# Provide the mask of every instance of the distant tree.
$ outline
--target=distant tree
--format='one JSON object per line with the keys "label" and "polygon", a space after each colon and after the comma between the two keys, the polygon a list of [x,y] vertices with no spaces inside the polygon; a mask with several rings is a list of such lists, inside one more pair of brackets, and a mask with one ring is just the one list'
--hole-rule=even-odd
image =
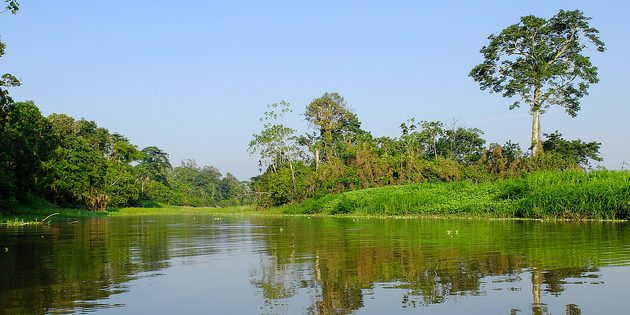
{"label": "distant tree", "polygon": [[477,128],[472,128],[454,127],[445,130],[443,138],[440,138],[437,144],[437,150],[438,154],[444,157],[464,164],[468,164],[476,161],[481,158],[484,150],[485,141],[481,136],[483,135],[483,131]]}
{"label": "distant tree", "polygon": [[145,190],[149,181],[154,181],[164,185],[168,185],[166,172],[172,168],[167,153],[155,146],[150,146],[140,150],[140,161],[134,168],[136,173],[137,179],[140,183],[140,189],[141,197],[144,198]]}
{"label": "distant tree", "polygon": [[532,128],[531,147],[533,156],[539,155],[543,150],[540,135],[540,115],[553,105],[562,106],[571,117],[576,116],[580,108],[580,98],[587,95],[590,84],[598,82],[597,69],[583,52],[591,43],[600,53],[605,50],[604,44],[597,35],[599,31],[589,25],[590,17],[585,17],[580,10],[568,11],[560,10],[556,15],[548,19],[541,18],[530,15],[521,18],[520,23],[509,26],[500,32],[489,36],[489,44],[481,49],[485,61],[473,68],[469,75],[480,84],[481,89],[499,93],[508,98],[516,97],[519,99],[511,105],[510,110],[519,106],[521,102],[527,103],[532,118]]}
{"label": "distant tree", "polygon": [[135,145],[131,144],[126,137],[117,133],[110,135],[110,143],[107,147],[111,149],[105,154],[108,161],[107,173],[105,180],[106,185],[105,190],[110,198],[110,206],[117,207],[133,204],[139,198],[140,190],[136,184],[136,176],[134,171],[134,167],[130,164],[139,160],[143,156]]}
{"label": "distant tree", "polygon": [[419,130],[421,140],[426,145],[424,145],[426,152],[427,157],[437,158],[438,154],[437,149],[437,145],[440,138],[444,135],[445,131],[443,122],[438,121],[421,121],[419,124]]}
{"label": "distant tree", "polygon": [[260,156],[259,165],[262,167],[268,167],[273,172],[277,172],[281,166],[288,164],[291,174],[293,189],[296,190],[296,184],[294,168],[294,161],[299,158],[302,154],[298,141],[295,130],[286,126],[285,114],[292,112],[289,102],[281,101],[281,102],[268,105],[269,110],[265,112],[263,117],[260,119],[263,124],[263,128],[259,134],[254,134],[253,139],[249,145],[249,150],[250,154],[258,153]]}
{"label": "distant tree", "polygon": [[219,186],[219,190],[221,194],[222,199],[227,201],[226,204],[229,205],[239,205],[239,199],[243,192],[243,186],[238,180],[235,176],[228,172],[225,177],[221,180]]}
{"label": "distant tree", "polygon": [[601,161],[603,160],[599,152],[601,143],[597,142],[585,142],[581,140],[566,140],[562,138],[562,134],[556,130],[556,131],[550,134],[543,134],[547,139],[542,144],[545,151],[557,154],[567,161],[583,167],[590,167],[590,160]]}
{"label": "distant tree", "polygon": [[345,126],[357,125],[358,121],[355,114],[350,111],[347,107],[346,102],[340,94],[336,93],[324,93],[321,97],[314,100],[307,106],[305,114],[306,120],[316,128],[318,129],[320,138],[315,145],[315,158],[316,166],[318,166],[320,161],[320,148],[323,149],[326,161],[329,161],[334,155],[333,147],[334,133],[340,131]]}

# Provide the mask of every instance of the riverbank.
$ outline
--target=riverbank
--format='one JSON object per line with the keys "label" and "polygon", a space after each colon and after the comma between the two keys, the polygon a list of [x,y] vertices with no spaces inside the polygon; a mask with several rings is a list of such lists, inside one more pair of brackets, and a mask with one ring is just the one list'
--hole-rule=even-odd
{"label": "riverbank", "polygon": [[423,216],[444,216],[505,218],[562,219],[600,219],[609,220],[630,219],[630,171],[593,171],[589,172],[571,171],[534,173],[519,177],[482,183],[475,183],[468,181],[445,183],[428,183],[412,185],[391,186],[352,191],[310,199],[299,204],[286,206],[279,208],[284,214],[313,214],[383,216],[398,216],[402,215]]}
{"label": "riverbank", "polygon": [[310,199],[298,204],[261,210],[248,206],[218,208],[210,207],[179,207],[155,203],[152,207],[142,207],[111,209],[105,212],[97,212],[78,209],[61,209],[50,206],[30,209],[22,209],[14,214],[0,217],[0,225],[10,225],[14,226],[40,224],[54,220],[74,218],[112,216],[203,214],[242,215],[332,215],[359,216],[393,216],[503,218],[554,219],[582,220],[586,219],[605,220],[630,220],[630,171],[566,171],[561,172],[535,173],[513,178],[481,183],[466,181],[446,183],[427,183],[411,185],[390,186],[352,191]]}

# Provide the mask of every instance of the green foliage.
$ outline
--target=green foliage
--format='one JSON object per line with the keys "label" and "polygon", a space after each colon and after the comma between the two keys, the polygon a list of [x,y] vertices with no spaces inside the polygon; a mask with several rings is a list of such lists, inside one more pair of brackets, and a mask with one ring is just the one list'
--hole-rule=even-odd
{"label": "green foliage", "polygon": [[301,162],[294,163],[294,174],[296,178],[297,188],[293,190],[290,166],[286,165],[282,167],[275,172],[267,172],[259,176],[252,179],[252,184],[256,197],[256,206],[266,208],[273,206],[277,206],[306,198],[308,189],[306,180],[312,176],[313,170],[308,166]]}
{"label": "green foliage", "polygon": [[83,138],[79,137],[69,137],[53,151],[50,159],[42,164],[46,173],[45,182],[54,195],[54,200],[63,204],[72,204],[78,201],[83,200],[87,202],[94,198],[100,198],[106,182],[105,178],[107,174],[107,159],[101,154]]}
{"label": "green foliage", "polygon": [[[299,205],[284,207],[284,213],[306,213],[376,215],[452,215],[458,214],[467,215],[488,215],[494,211],[495,204],[489,191],[490,186],[486,184],[482,185],[476,185],[467,181],[461,181],[450,183],[428,183],[416,185],[393,186],[351,191],[336,195],[326,195],[319,198],[309,199]],[[511,213],[503,213],[502,216],[510,217]],[[502,213],[493,213],[499,215]]]}
{"label": "green foliage", "polygon": [[[336,93],[326,94],[307,105],[306,120],[318,129],[320,133],[294,138],[294,129],[289,129],[277,119],[290,110],[286,102],[270,105],[271,110],[265,113],[263,131],[256,135],[249,147],[261,152],[268,166],[261,175],[251,179],[257,206],[264,208],[296,203],[309,198],[317,198],[332,193],[341,193],[358,189],[407,184],[455,182],[464,180],[473,183],[483,183],[520,176],[533,172],[578,169],[590,159],[599,160],[599,143],[586,143],[579,140],[566,141],[557,132],[547,136],[545,143],[546,154],[533,157],[524,152],[519,145],[508,141],[503,146],[493,142],[486,148],[481,129],[454,126],[446,127],[444,123],[437,121],[416,121],[413,117],[400,125],[401,133],[398,138],[381,137],[376,138],[360,128],[361,124],[356,115],[349,111],[343,97]],[[309,147],[314,154],[313,160],[298,155],[290,155],[286,140],[289,134],[294,141],[292,145],[302,144]],[[344,213],[358,203],[344,194],[348,199],[336,200],[330,205],[326,205],[327,213]],[[319,157],[320,148],[326,152],[324,158]]]}
{"label": "green foliage", "polygon": [[5,8],[2,12],[1,10],[0,13],[9,12],[13,14],[16,14],[19,10],[19,4],[17,1],[13,0],[4,0],[4,1],[6,4]]}
{"label": "green foliage", "polygon": [[599,151],[601,143],[597,142],[585,142],[581,140],[566,140],[562,138],[562,134],[557,131],[550,134],[543,134],[547,139],[543,143],[544,152],[551,152],[559,156],[564,160],[572,164],[584,167],[590,166],[590,160],[598,161],[602,161]]}
{"label": "green foliage", "polygon": [[[168,190],[167,174],[171,169],[171,165],[167,153],[154,146],[150,146],[141,150],[139,153],[140,160],[133,170],[140,185],[140,196],[143,200],[147,198],[151,199],[152,197],[147,195],[150,191],[155,195],[153,198],[164,201],[169,199],[165,196],[169,194],[161,192],[164,189]],[[148,190],[146,186],[153,186],[155,190]],[[160,183],[159,188],[157,187],[157,183]]]}
{"label": "green foliage", "polygon": [[597,69],[583,52],[590,44],[600,52],[605,51],[605,46],[598,36],[599,31],[589,25],[590,18],[584,16],[582,12],[560,10],[556,15],[548,19],[541,18],[530,15],[521,18],[520,23],[509,26],[497,34],[490,35],[488,44],[481,49],[485,61],[473,68],[469,75],[480,84],[481,89],[499,93],[508,98],[518,98],[509,109],[519,107],[521,102],[528,104],[533,117],[532,141],[535,156],[540,149],[540,139],[539,114],[544,113],[551,105],[562,106],[570,116],[575,117],[580,108],[580,99],[588,93],[589,85],[598,82]]}
{"label": "green foliage", "polygon": [[94,122],[83,119],[77,120],[64,114],[53,114],[46,118],[42,116],[33,102],[21,102],[8,105],[0,116],[0,187],[0,205],[4,211],[9,210],[24,211],[20,205],[27,205],[30,197],[43,195],[59,205],[75,207],[82,206],[89,210],[103,211],[110,207],[123,207],[135,205],[148,199],[178,205],[201,206],[227,206],[253,203],[248,183],[238,181],[231,173],[222,178],[218,169],[207,166],[200,168],[191,160],[186,162],[180,167],[172,169],[166,153],[153,145],[140,151],[124,136],[100,127]]}
{"label": "green foliage", "polygon": [[189,159],[182,162],[182,165],[166,171],[164,181],[150,180],[146,181],[143,187],[146,199],[152,200],[172,205],[201,207],[202,206],[233,206],[253,203],[248,183],[239,181],[233,175],[229,173],[224,177],[216,168],[209,166],[199,167],[194,160]]}
{"label": "green foliage", "polygon": [[[357,117],[347,106],[345,99],[339,93],[324,93],[321,97],[314,100],[308,105],[304,114],[307,121],[318,130],[319,135],[315,136],[312,145],[313,149],[318,151],[322,149],[323,153],[322,157],[325,161],[329,161],[336,156],[333,150],[337,142],[346,140],[360,130],[360,124]],[[319,155],[314,162],[319,163]]]}
{"label": "green foliage", "polygon": [[[21,84],[14,75],[4,74],[0,80],[0,208],[13,210],[32,196],[44,196],[60,205],[83,206],[92,211],[142,204],[152,201],[185,206],[235,206],[254,202],[261,207],[295,204],[309,198],[310,212],[320,207],[327,213],[351,213],[359,209],[368,210],[370,197],[347,191],[391,185],[422,184],[427,193],[423,199],[398,194],[397,188],[372,191],[383,213],[396,212],[397,206],[410,213],[431,211],[429,207],[450,213],[464,213],[477,206],[491,212],[496,208],[503,212],[494,215],[507,215],[516,211],[535,211],[538,216],[536,200],[547,198],[517,180],[531,172],[586,168],[591,160],[600,161],[600,143],[564,139],[556,130],[542,144],[538,135],[530,156],[513,143],[485,145],[481,129],[450,126],[438,121],[417,121],[413,118],[400,125],[401,133],[398,137],[375,137],[361,128],[360,120],[339,93],[326,93],[306,105],[305,118],[316,132],[300,136],[286,124],[286,115],[292,111],[289,103],[283,101],[270,105],[261,119],[262,129],[249,144],[250,154],[260,154],[261,175],[253,178],[251,183],[238,181],[231,173],[224,176],[212,166],[199,167],[193,160],[185,160],[181,166],[172,168],[167,153],[152,145],[140,150],[124,136],[100,127],[93,121],[57,114],[44,118],[32,102],[15,103],[6,90]],[[589,85],[597,82],[597,69],[583,53],[589,44],[604,52],[604,44],[581,11],[561,11],[549,20],[527,15],[518,23],[489,38],[489,44],[481,49],[485,60],[469,73],[482,87],[529,104],[534,118],[534,134],[540,134],[538,116],[553,105],[562,106],[573,117],[580,108],[579,99],[587,94]],[[15,13],[20,9],[17,1],[5,0],[5,12]],[[516,180],[513,184],[498,184],[504,192],[490,183],[496,179]],[[390,192],[401,202],[385,200]],[[5,44],[0,42],[0,57],[5,54]],[[623,209],[616,215],[624,215],[623,203],[613,203]],[[345,192],[338,199],[327,194]],[[549,153],[543,155],[537,154],[539,147]],[[480,200],[466,194],[478,192]],[[308,150],[313,154],[311,159],[304,154]],[[567,200],[582,201],[571,195]],[[532,209],[518,208],[529,204]]]}
{"label": "green foliage", "polygon": [[5,188],[0,191],[0,206],[6,207],[17,202],[24,202],[26,197],[33,193],[41,192],[41,184],[38,180],[42,172],[41,165],[42,161],[47,159],[50,149],[50,126],[33,102],[19,102],[7,106],[4,111],[0,113],[0,186]]}
{"label": "green foliage", "polygon": [[437,141],[437,155],[456,161],[463,164],[470,164],[479,160],[484,149],[485,141],[481,136],[484,132],[476,128],[466,128],[459,127],[455,128],[444,130],[444,136]]}
{"label": "green foliage", "polygon": [[601,219],[630,219],[630,172],[622,171],[597,171],[585,172],[577,171],[549,172],[535,173],[520,179],[511,179],[506,182],[511,193],[517,197],[516,214],[523,217],[544,217],[582,219],[588,218]]}
{"label": "green foliage", "polygon": [[[497,34],[488,36],[489,44],[480,50],[484,57],[484,62],[474,67],[469,75],[480,84],[482,90],[488,89],[492,92],[501,92],[504,97],[518,97],[532,107],[532,110],[544,110],[552,105],[560,105],[573,117],[579,109],[579,99],[587,93],[589,85],[598,81],[596,68],[582,52],[590,43],[600,52],[605,51],[605,45],[597,35],[599,31],[588,24],[590,18],[584,16],[582,12],[560,10],[557,14],[549,19],[540,18],[531,15],[522,17],[520,23],[509,26]],[[518,100],[511,108],[520,106]],[[539,95],[534,98],[534,91],[538,91]]]}
{"label": "green foliage", "polygon": [[529,174],[525,176],[476,184],[469,181],[461,181],[449,183],[433,183],[375,188],[345,192],[340,194],[330,194],[317,198],[311,198],[299,204],[283,207],[283,212],[291,214],[316,214],[399,215],[447,215],[470,216],[544,218],[599,219],[630,219],[630,172],[598,171],[589,172],[577,171],[555,171]]}
{"label": "green foliage", "polygon": [[281,102],[268,105],[269,110],[265,112],[263,117],[260,119],[263,124],[263,128],[259,135],[254,133],[253,138],[249,145],[249,150],[251,154],[258,153],[260,156],[259,165],[261,169],[271,168],[271,171],[275,171],[280,167],[287,163],[292,163],[293,160],[300,158],[303,154],[298,144],[298,140],[295,135],[296,131],[286,126],[285,115],[292,112],[290,104],[282,100]]}
{"label": "green foliage", "polygon": [[[15,103],[8,93],[8,88],[19,86],[21,82],[12,74],[2,74],[0,78],[0,211],[5,212],[11,210],[23,210],[20,206],[27,205],[32,197],[44,196],[58,204],[72,206],[82,205],[89,210],[105,210],[109,207],[119,207],[135,205],[149,198],[181,205],[240,205],[252,202],[248,183],[239,182],[231,173],[222,178],[220,172],[212,167],[199,168],[194,165],[184,165],[180,168],[172,169],[167,153],[154,146],[149,146],[141,151],[124,136],[98,126],[96,122],[83,119],[77,120],[65,114],[53,114],[45,119],[32,101]],[[14,0],[4,0],[4,12],[17,13],[20,4]],[[0,41],[0,57],[4,56],[6,45]],[[282,103],[279,111],[284,113],[289,105]],[[283,133],[283,138],[290,140],[290,135]]]}
{"label": "green foliage", "polygon": [[109,206],[114,207],[122,207],[136,204],[140,196],[140,189],[136,183],[136,178],[134,175],[132,166],[126,163],[122,163],[114,161],[107,161],[107,172],[104,179],[106,184],[104,188],[105,193],[109,196]]}

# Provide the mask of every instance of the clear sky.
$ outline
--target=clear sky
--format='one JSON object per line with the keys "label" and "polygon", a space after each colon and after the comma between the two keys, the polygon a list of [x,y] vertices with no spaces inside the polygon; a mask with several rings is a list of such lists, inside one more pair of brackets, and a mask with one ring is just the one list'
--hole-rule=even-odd
{"label": "clear sky", "polygon": [[115,1],[44,1],[20,0],[21,10],[18,15],[0,14],[0,35],[7,46],[7,54],[0,61],[0,71],[13,73],[23,80],[23,86],[10,91],[16,100],[34,100],[44,114],[63,113],[96,121],[100,126],[127,136],[140,147],[155,145],[168,152],[174,165],[186,158],[194,158],[199,165],[211,165],[245,179],[258,174],[257,159],[245,152],[252,135],[260,129],[259,119],[269,103],[285,100],[293,105],[295,112],[289,123],[300,131],[308,128],[301,115],[309,102],[327,91],[341,93],[363,123],[363,127],[375,136],[398,136],[400,123],[411,117],[421,120],[457,121],[459,125],[483,129],[488,142],[504,142],[511,139],[528,148],[531,122],[526,108],[508,111],[509,101],[483,91],[467,75],[471,68],[482,60],[479,50],[487,41],[487,36],[517,22],[520,16],[531,14],[547,18],[561,9],[579,9],[592,18],[591,25],[599,29],[608,50],[602,54],[592,53],[592,60],[599,68],[600,83],[592,86],[590,95],[584,98],[577,118],[571,118],[558,108],[542,115],[542,132],[561,131],[566,138],[601,142],[606,167],[619,169],[623,161],[630,162],[630,109],[629,105],[630,43],[629,1],[508,1],[504,0],[470,1],[182,1],[133,0]]}

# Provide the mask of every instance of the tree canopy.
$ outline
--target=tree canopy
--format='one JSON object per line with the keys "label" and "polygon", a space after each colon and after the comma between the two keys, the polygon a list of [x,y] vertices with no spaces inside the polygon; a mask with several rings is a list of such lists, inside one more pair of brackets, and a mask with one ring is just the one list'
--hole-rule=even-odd
{"label": "tree canopy", "polygon": [[572,117],[576,116],[580,108],[580,99],[588,93],[589,84],[598,83],[597,68],[591,62],[590,58],[584,53],[587,47],[592,46],[599,52],[605,51],[605,46],[598,36],[599,31],[589,25],[590,17],[585,17],[580,10],[569,11],[561,10],[549,20],[531,15],[522,17],[519,23],[507,27],[497,34],[493,34],[488,37],[489,43],[480,50],[485,60],[471,70],[470,75],[480,86],[482,90],[499,93],[508,98],[516,98],[509,109],[519,107],[521,103],[526,103],[533,117],[532,128],[532,153],[536,156],[543,150],[540,138],[540,125],[539,116],[553,105],[561,106]]}

